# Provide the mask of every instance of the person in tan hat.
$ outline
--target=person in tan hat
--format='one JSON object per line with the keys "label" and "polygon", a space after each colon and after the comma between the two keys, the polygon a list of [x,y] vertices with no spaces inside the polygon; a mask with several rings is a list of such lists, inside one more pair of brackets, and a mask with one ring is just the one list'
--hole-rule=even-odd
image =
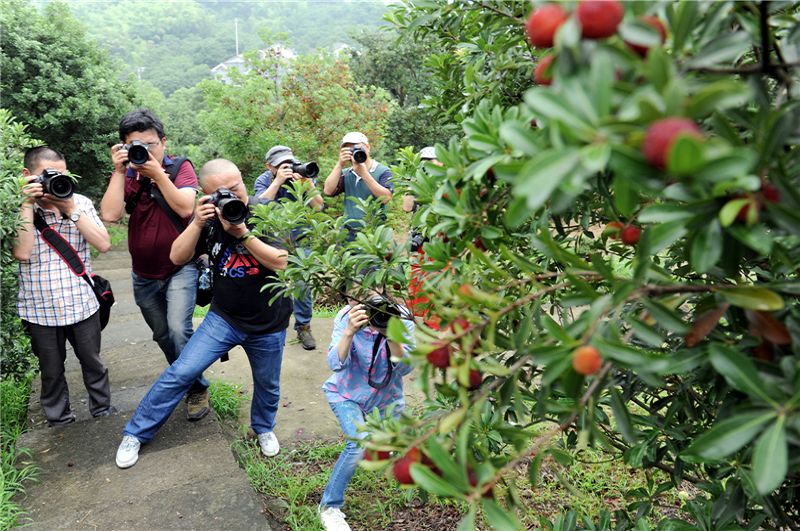
{"label": "person in tan hat", "polygon": [[385,204],[391,199],[393,190],[392,174],[388,167],[370,158],[370,148],[368,139],[362,132],[349,132],[342,138],[339,159],[326,179],[323,190],[326,196],[334,196],[345,193],[345,214],[350,240],[355,239],[355,234],[363,225],[362,220],[365,214],[357,205],[356,199],[367,199],[373,197],[383,201],[383,217],[385,221]]}

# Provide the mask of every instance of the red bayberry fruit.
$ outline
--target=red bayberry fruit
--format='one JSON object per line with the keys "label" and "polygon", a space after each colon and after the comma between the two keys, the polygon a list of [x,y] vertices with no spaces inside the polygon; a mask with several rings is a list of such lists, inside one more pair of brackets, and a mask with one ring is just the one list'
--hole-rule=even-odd
{"label": "red bayberry fruit", "polygon": [[438,368],[446,368],[450,366],[451,351],[449,343],[442,346],[432,351],[427,354],[427,359],[429,363]]}
{"label": "red bayberry fruit", "polygon": [[686,118],[678,117],[671,117],[654,122],[647,130],[642,147],[642,151],[645,158],[650,165],[660,168],[665,167],[669,152],[674,142],[679,135],[687,135],[702,138],[702,133],[698,126],[692,121]]}
{"label": "red bayberry fruit", "polygon": [[621,230],[620,235],[620,239],[625,245],[634,246],[638,243],[640,239],[641,231],[638,227],[632,226],[626,226]]}
{"label": "red bayberry fruit", "polygon": [[762,206],[758,203],[757,203],[753,197],[748,195],[742,197],[750,200],[743,205],[737,213],[736,220],[743,223],[748,223],[748,219],[750,216],[750,211],[752,208],[754,212],[753,216],[756,221],[758,218],[758,212]]}
{"label": "red bayberry fruit", "polygon": [[480,387],[483,380],[483,377],[481,372],[475,369],[471,369],[469,373],[469,385],[468,390],[476,390]]}
{"label": "red bayberry fruit", "polygon": [[442,474],[441,470],[436,466],[428,455],[422,452],[421,457],[421,463],[429,468],[435,475],[441,476]]}
{"label": "red bayberry fruit", "polygon": [[[666,29],[662,21],[657,17],[653,15],[648,15],[641,17],[640,21],[649,26],[657,30],[660,36],[661,43],[666,42],[667,33]],[[629,46],[635,53],[642,57],[646,57],[650,47],[625,41],[625,44]]]}
{"label": "red bayberry fruit", "polygon": [[624,14],[624,10],[622,4],[617,0],[582,0],[578,5],[576,12],[577,18],[581,26],[581,32],[583,37],[591,39],[599,39],[609,37],[615,34]]}
{"label": "red bayberry fruit", "polygon": [[617,221],[610,221],[606,226],[605,231],[611,239],[619,239],[620,233],[624,226],[621,222]]}
{"label": "red bayberry fruit", "polygon": [[552,71],[548,71],[553,61],[555,56],[549,55],[540,59],[535,68],[533,78],[536,84],[541,85],[551,85],[553,80]]}
{"label": "red bayberry fruit", "polygon": [[365,451],[364,458],[367,461],[376,461],[387,460],[391,458],[391,453],[387,451],[383,451],[369,450],[369,449]]}
{"label": "red bayberry fruit", "polygon": [[414,484],[414,481],[410,473],[410,467],[412,463],[419,462],[420,456],[419,450],[415,448],[411,448],[407,453],[393,464],[393,473],[397,481],[402,484],[409,485]]}
{"label": "red bayberry fruit", "polygon": [[462,318],[458,318],[450,324],[450,329],[455,333],[466,331],[472,326],[466,319]]}
{"label": "red bayberry fruit", "polygon": [[474,246],[478,249],[482,251],[485,251],[486,249],[485,245],[481,238],[482,237],[476,237],[473,241]]}
{"label": "red bayberry fruit", "polygon": [[780,200],[780,192],[778,188],[774,185],[770,183],[764,183],[761,188],[761,193],[765,201],[772,203],[778,203]]}
{"label": "red bayberry fruit", "polygon": [[530,15],[525,25],[525,30],[530,43],[535,47],[542,48],[549,48],[553,46],[555,34],[559,27],[568,20],[568,13],[560,6],[556,4],[547,4],[533,11]]}
{"label": "red bayberry fruit", "polygon": [[576,349],[573,353],[572,365],[575,371],[583,375],[590,375],[596,373],[602,365],[602,359],[597,349],[592,346],[583,346]]}

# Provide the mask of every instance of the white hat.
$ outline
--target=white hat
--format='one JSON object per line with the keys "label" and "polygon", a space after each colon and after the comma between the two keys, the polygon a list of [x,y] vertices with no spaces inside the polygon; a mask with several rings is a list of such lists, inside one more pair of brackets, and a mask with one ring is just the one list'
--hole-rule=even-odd
{"label": "white hat", "polygon": [[428,146],[421,149],[420,154],[421,159],[426,160],[436,159],[437,157],[435,152],[435,148],[432,146]]}
{"label": "white hat", "polygon": [[359,132],[349,132],[344,136],[342,140],[341,145],[348,144],[364,144],[369,145],[369,142],[367,138],[363,133]]}

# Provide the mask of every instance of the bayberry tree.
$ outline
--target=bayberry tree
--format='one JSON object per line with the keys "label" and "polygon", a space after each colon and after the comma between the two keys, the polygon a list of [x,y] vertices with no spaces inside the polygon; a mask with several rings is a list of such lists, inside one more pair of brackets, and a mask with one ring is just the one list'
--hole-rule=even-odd
{"label": "bayberry tree", "polygon": [[[800,105],[800,13],[792,3],[715,2],[621,3],[611,0],[528,5],[518,2],[407,2],[394,6],[389,19],[409,37],[434,38],[439,53],[428,62],[440,86],[430,102],[462,126],[462,135],[436,148],[442,166],[427,165],[421,170],[410,151],[397,169],[422,206],[413,220],[428,236],[423,255],[404,255],[383,228],[368,227],[353,245],[318,247],[282,275],[291,284],[295,277],[335,284],[343,264],[385,267],[366,281],[403,294],[403,277],[394,274],[410,260],[416,273],[418,328],[415,358],[427,398],[423,411],[398,421],[370,419],[369,449],[397,452],[393,466],[400,481],[469,504],[461,528],[472,529],[479,510],[490,525],[500,529],[517,529],[517,475],[537,481],[543,459],[564,458],[563,448],[597,447],[616,454],[630,467],[659,472],[664,480],[641,492],[638,502],[589,528],[646,528],[655,495],[688,482],[695,485],[684,514],[658,523],[662,529],[800,528],[800,282],[797,277],[800,260]],[[393,321],[388,334],[403,342],[402,326]],[[574,517],[560,520],[561,529],[578,528]],[[542,56],[549,62],[531,81]],[[324,240],[320,224],[308,232]]]}

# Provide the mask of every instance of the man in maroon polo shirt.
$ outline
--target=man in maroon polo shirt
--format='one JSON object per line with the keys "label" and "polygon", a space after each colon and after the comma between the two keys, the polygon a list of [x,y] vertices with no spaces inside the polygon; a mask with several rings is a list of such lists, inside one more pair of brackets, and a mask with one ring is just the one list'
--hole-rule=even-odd
{"label": "man in maroon polo shirt", "polygon": [[[193,213],[198,182],[196,172],[187,159],[175,171],[173,159],[166,155],[166,140],[163,123],[148,109],[138,109],[126,115],[120,122],[119,136],[122,143],[111,147],[111,157],[115,168],[101,202],[101,217],[106,221],[118,221],[126,211],[130,214],[128,225],[128,244],[132,259],[132,274],[134,298],[157,343],[170,364],[177,359],[192,333],[192,316],[195,300],[198,271],[193,262],[180,266],[173,265],[169,257],[172,244],[179,234],[178,225],[185,225]],[[187,395],[187,419],[199,420],[209,412],[207,382],[202,376],[193,385]]]}

